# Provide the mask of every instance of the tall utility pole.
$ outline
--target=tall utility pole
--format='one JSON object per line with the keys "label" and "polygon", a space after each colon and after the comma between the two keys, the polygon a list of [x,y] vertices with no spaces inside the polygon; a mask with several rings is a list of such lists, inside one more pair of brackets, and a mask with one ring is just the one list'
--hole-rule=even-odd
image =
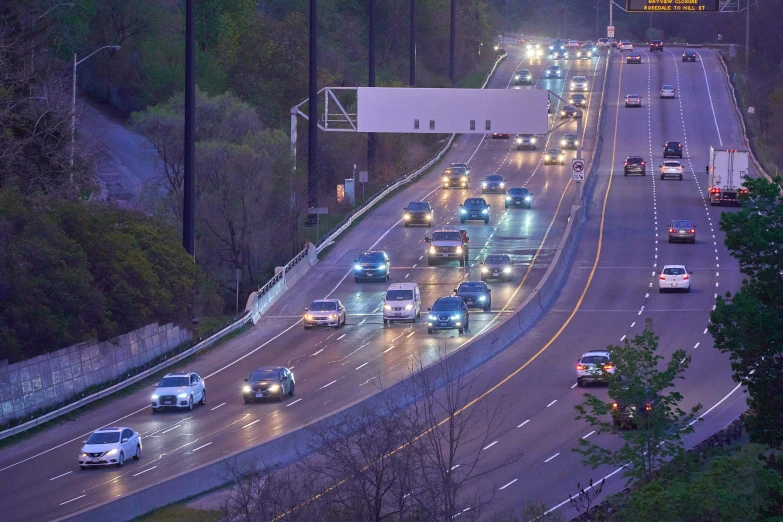
{"label": "tall utility pole", "polygon": [[456,0],[451,0],[451,6],[450,11],[451,15],[450,24],[450,62],[449,75],[452,86],[455,84],[455,79],[456,43]]}
{"label": "tall utility pole", "polygon": [[[369,0],[369,47],[368,52],[369,56],[368,71],[368,87],[375,87],[376,83],[375,72],[376,67],[375,58],[375,19],[376,15],[375,0]],[[367,161],[368,173],[373,174],[375,171],[376,147],[376,133],[368,133],[367,156]]]}
{"label": "tall utility pole", "polygon": [[415,87],[416,52],[415,23],[415,0],[410,0],[410,38],[409,57],[410,77],[409,81],[410,87]]}
{"label": "tall utility pole", "polygon": [[504,31],[504,37],[506,36],[509,31],[509,0],[506,0],[505,5],[505,10]]}
{"label": "tall utility pole", "polygon": [[750,5],[747,5],[746,10],[746,24],[745,47],[745,68],[744,73],[746,81],[747,81],[749,74],[749,44],[750,22]]}
{"label": "tall utility pole", "polygon": [[194,135],[195,107],[195,41],[193,4],[195,0],[186,0],[185,85],[185,101],[184,155],[183,204],[183,247],[188,253],[195,258],[195,196],[194,157],[195,139]]}
{"label": "tall utility pole", "polygon": [[[309,43],[309,91],[308,114],[308,181],[307,185],[308,191],[308,208],[318,208],[317,157],[317,132],[318,114],[317,91],[317,0],[310,0]],[[308,213],[308,220],[311,224],[318,217]]]}
{"label": "tall utility pole", "polygon": [[609,0],[609,26],[613,26],[613,0]]}

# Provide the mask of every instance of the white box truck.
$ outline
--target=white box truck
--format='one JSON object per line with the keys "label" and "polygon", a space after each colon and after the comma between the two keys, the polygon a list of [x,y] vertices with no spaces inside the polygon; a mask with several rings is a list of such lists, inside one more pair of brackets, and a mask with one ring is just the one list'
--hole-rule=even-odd
{"label": "white box truck", "polygon": [[743,177],[749,174],[748,168],[749,164],[749,151],[742,149],[731,149],[710,147],[709,164],[706,169],[709,176],[708,182],[710,203],[714,205],[726,203],[739,204],[738,195],[748,191],[744,188]]}

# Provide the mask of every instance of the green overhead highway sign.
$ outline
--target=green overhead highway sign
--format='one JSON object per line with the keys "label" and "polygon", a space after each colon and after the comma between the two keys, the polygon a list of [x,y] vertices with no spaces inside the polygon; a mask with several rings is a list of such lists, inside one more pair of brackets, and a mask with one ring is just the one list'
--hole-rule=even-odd
{"label": "green overhead highway sign", "polygon": [[719,11],[719,0],[627,0],[626,10],[630,12],[715,12]]}

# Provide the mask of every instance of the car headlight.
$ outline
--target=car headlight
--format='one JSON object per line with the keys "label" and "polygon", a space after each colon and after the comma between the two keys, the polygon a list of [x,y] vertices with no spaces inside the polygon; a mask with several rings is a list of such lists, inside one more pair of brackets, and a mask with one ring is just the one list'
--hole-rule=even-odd
{"label": "car headlight", "polygon": [[457,246],[459,247],[456,247],[455,252],[459,254],[463,253],[463,248],[461,246]]}
{"label": "car headlight", "polygon": [[391,311],[392,309],[392,307],[390,305],[386,304],[384,306],[384,310]]}
{"label": "car headlight", "polygon": [[484,266],[482,266],[481,271],[483,273],[488,273],[489,271],[488,267]]}
{"label": "car headlight", "polygon": [[529,202],[532,199],[531,196],[526,196],[524,199],[524,200]]}
{"label": "car headlight", "polygon": [[432,218],[432,214],[427,214],[426,217],[427,220],[431,220]]}
{"label": "car headlight", "polygon": [[411,215],[406,213],[404,216],[404,218],[405,220],[409,220],[411,217]]}
{"label": "car headlight", "polygon": [[430,321],[434,321],[438,318],[433,314],[429,314],[428,316],[428,320]]}
{"label": "car headlight", "polygon": [[551,159],[549,155],[546,155],[544,156],[545,160],[549,160]]}
{"label": "car headlight", "polygon": [[313,316],[309,314],[307,314],[304,316],[306,320],[312,320],[313,318]]}
{"label": "car headlight", "polygon": [[188,397],[187,393],[180,393],[179,395],[178,393],[178,398],[186,398]]}
{"label": "car headlight", "polygon": [[437,252],[436,248],[433,246],[429,248],[429,253],[434,254]]}
{"label": "car headlight", "polygon": [[336,319],[337,317],[337,315],[335,314],[330,314],[329,317],[329,319]]}
{"label": "car headlight", "polygon": [[521,78],[520,75],[515,75],[515,79],[517,79],[517,80]]}
{"label": "car headlight", "polygon": [[467,177],[465,176],[464,175],[461,179],[461,181],[465,182],[467,181]]}
{"label": "car headlight", "polygon": [[152,400],[158,400],[159,396],[158,394],[153,394],[151,397]]}
{"label": "car headlight", "polygon": [[504,266],[503,272],[506,273],[511,273],[511,267],[509,266],[505,267]]}
{"label": "car headlight", "polygon": [[574,142],[575,145],[578,145],[579,143],[578,139],[577,141],[576,139]]}
{"label": "car headlight", "polygon": [[507,197],[505,198],[508,202],[509,201],[513,199],[509,196],[505,196]]}
{"label": "car headlight", "polygon": [[483,209],[482,212],[482,214],[486,214],[488,213],[488,209]]}
{"label": "car headlight", "polygon": [[354,265],[354,270],[359,271],[363,270],[361,265],[357,263],[357,264]]}
{"label": "car headlight", "polygon": [[388,268],[384,265],[381,266],[377,268],[379,269],[377,270],[382,271],[386,271],[387,269]]}
{"label": "car headlight", "polygon": [[571,87],[575,87],[575,83],[572,82],[571,85]]}
{"label": "car headlight", "polygon": [[252,390],[250,386],[248,385],[244,385],[242,389],[243,393],[250,393]]}
{"label": "car headlight", "polygon": [[82,457],[88,457],[88,454],[85,452],[83,452],[79,455]]}
{"label": "car headlight", "polygon": [[566,115],[566,113],[563,109],[563,111],[561,111],[561,115]]}
{"label": "car headlight", "polygon": [[460,213],[463,214],[467,213],[467,210],[463,208],[461,210],[460,208]]}
{"label": "car headlight", "polygon": [[564,146],[566,145],[566,140],[564,139],[562,140],[561,141],[561,145]]}
{"label": "car headlight", "polygon": [[516,141],[517,144],[521,144],[522,143],[522,139],[521,138],[517,138]]}
{"label": "car headlight", "polygon": [[527,79],[529,80],[533,78],[532,77],[531,75],[527,75],[526,78]]}
{"label": "car headlight", "polygon": [[560,155],[559,158],[559,159],[563,160],[561,159],[564,159],[564,155]]}
{"label": "car headlight", "polygon": [[412,310],[414,308],[413,304],[408,304],[403,308],[406,310]]}
{"label": "car headlight", "polygon": [[486,301],[486,296],[482,295],[483,296],[479,296],[478,300],[481,302]]}
{"label": "car headlight", "polygon": [[482,187],[486,187],[487,185],[487,183],[486,182],[482,182]]}
{"label": "car headlight", "polygon": [[106,457],[114,455],[118,453],[118,450],[115,448],[110,450],[105,454]]}
{"label": "car headlight", "polygon": [[531,141],[531,143],[536,143],[536,138],[533,138],[529,141]]}
{"label": "car headlight", "polygon": [[500,185],[501,188],[504,188],[505,187],[505,183],[503,182],[501,182]]}
{"label": "car headlight", "polygon": [[449,178],[446,176],[445,175],[442,179],[444,183],[449,181]]}
{"label": "car headlight", "polygon": [[273,384],[268,387],[268,390],[273,392],[278,390],[280,389],[280,385],[276,384]]}
{"label": "car headlight", "polygon": [[452,320],[459,320],[461,318],[461,314],[458,313],[453,315],[449,318]]}

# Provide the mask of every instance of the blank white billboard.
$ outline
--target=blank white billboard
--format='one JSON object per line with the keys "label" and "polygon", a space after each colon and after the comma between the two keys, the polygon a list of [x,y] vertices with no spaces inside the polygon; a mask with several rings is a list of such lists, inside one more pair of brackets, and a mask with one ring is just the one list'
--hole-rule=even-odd
{"label": "blank white billboard", "polygon": [[357,132],[396,133],[470,133],[546,134],[548,130],[548,114],[547,109],[548,91],[536,89],[479,89],[358,87]]}

